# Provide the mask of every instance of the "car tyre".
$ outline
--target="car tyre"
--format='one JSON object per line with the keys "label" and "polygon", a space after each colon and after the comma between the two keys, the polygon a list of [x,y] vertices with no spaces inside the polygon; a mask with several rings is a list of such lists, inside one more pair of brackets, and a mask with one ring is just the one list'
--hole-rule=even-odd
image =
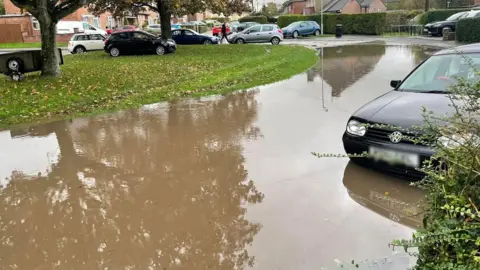
{"label": "car tyre", "polygon": [[21,59],[17,58],[12,58],[8,60],[6,66],[7,64],[7,69],[12,72],[16,72],[21,71],[23,67],[23,63]]}
{"label": "car tyre", "polygon": [[74,53],[77,54],[81,54],[86,52],[86,51],[85,47],[81,46],[77,46],[76,48],[75,46]]}
{"label": "car tyre", "polygon": [[166,52],[166,50],[164,46],[160,45],[156,47],[155,51],[157,55],[164,55]]}
{"label": "car tyre", "polygon": [[110,48],[109,52],[110,56],[114,57],[118,57],[120,54],[120,50],[118,48],[114,47]]}
{"label": "car tyre", "polygon": [[299,32],[298,31],[294,31],[292,34],[293,39],[294,38],[298,38],[299,36]]}
{"label": "car tyre", "polygon": [[234,42],[237,44],[245,44],[245,40],[243,38],[239,38]]}
{"label": "car tyre", "polygon": [[24,80],[25,79],[25,75],[21,73],[14,73],[10,75],[10,76],[12,80],[17,82],[20,81]]}
{"label": "car tyre", "polygon": [[320,35],[320,31],[317,29],[316,31],[315,29],[314,36],[319,36]]}
{"label": "car tyre", "polygon": [[280,39],[277,37],[273,37],[271,40],[271,44],[274,45],[279,45],[280,43]]}
{"label": "car tyre", "polygon": [[212,44],[212,41],[208,39],[207,39],[205,40],[204,40],[203,44],[208,45]]}

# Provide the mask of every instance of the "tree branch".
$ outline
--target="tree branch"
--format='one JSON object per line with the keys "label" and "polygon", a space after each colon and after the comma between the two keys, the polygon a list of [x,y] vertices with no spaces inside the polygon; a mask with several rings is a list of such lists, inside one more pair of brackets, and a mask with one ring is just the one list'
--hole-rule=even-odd
{"label": "tree branch", "polygon": [[140,3],[135,3],[131,6],[139,8],[142,7],[148,7],[148,8],[153,10],[157,12],[158,14],[159,10],[157,7],[156,7],[152,5],[145,2],[138,2]]}
{"label": "tree branch", "polygon": [[31,14],[35,17],[39,16],[38,15],[37,6],[35,1],[33,0],[11,0],[12,3],[17,7],[25,10]]}
{"label": "tree branch", "polygon": [[86,5],[86,0],[75,0],[71,1],[64,1],[59,5],[56,6],[53,18],[56,22],[69,15],[76,11],[77,9],[85,5]]}

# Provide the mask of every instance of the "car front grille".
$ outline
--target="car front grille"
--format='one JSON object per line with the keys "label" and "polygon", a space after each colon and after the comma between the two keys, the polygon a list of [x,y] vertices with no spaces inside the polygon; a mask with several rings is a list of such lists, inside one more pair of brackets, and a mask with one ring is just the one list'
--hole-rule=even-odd
{"label": "car front grille", "polygon": [[[388,129],[384,128],[374,127],[368,127],[365,136],[365,138],[375,141],[389,142],[391,143],[390,137],[389,137],[395,130]],[[400,142],[398,143],[412,144],[425,145],[428,143],[424,142],[414,142],[415,139],[419,139],[420,135],[410,132],[404,132],[400,131],[403,135],[404,136]]]}

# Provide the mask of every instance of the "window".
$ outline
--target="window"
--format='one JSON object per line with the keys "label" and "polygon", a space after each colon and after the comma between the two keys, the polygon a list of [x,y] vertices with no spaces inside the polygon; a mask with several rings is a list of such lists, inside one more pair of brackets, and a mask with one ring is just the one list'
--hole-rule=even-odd
{"label": "window", "polygon": [[261,31],[261,26],[255,26],[248,29],[249,33],[256,33]]}
{"label": "window", "polygon": [[151,38],[146,35],[142,33],[136,32],[134,33],[133,34],[134,39],[141,40],[151,40],[149,39]]}
{"label": "window", "polygon": [[104,37],[102,35],[98,34],[93,34],[95,35],[90,35],[90,40],[104,40]]}
{"label": "window", "polygon": [[38,20],[34,18],[32,20],[32,25],[34,30],[40,30],[40,26]]}
{"label": "window", "polygon": [[98,30],[89,24],[84,22],[83,25],[84,30]]}
{"label": "window", "polygon": [[184,31],[185,35],[192,36],[194,35],[194,33],[190,31]]}
{"label": "window", "polygon": [[462,55],[458,54],[451,54],[434,56],[429,59],[423,64],[403,82],[399,89],[401,90],[418,92],[433,91],[447,91],[449,87],[457,83],[457,78],[461,78],[475,82],[479,81],[480,77],[478,73],[480,69],[480,54],[476,53],[472,54],[466,54]]}
{"label": "window", "polygon": [[274,27],[269,25],[266,25],[262,27],[262,31],[264,32],[273,31],[274,29]]}
{"label": "window", "polygon": [[101,27],[100,24],[99,17],[94,17],[93,20],[93,25],[96,27],[100,28]]}
{"label": "window", "polygon": [[78,41],[87,41],[89,40],[89,36],[87,35],[80,35],[76,36],[75,40]]}
{"label": "window", "polygon": [[302,23],[301,22],[300,27],[306,27],[308,25],[306,23]]}
{"label": "window", "polygon": [[181,35],[181,32],[177,30],[172,32],[172,36],[176,36]]}
{"label": "window", "polygon": [[107,27],[112,28],[115,26],[115,22],[112,16],[108,16],[107,19]]}
{"label": "window", "polygon": [[119,33],[115,35],[115,40],[129,40],[130,38],[130,33],[125,32],[123,33]]}

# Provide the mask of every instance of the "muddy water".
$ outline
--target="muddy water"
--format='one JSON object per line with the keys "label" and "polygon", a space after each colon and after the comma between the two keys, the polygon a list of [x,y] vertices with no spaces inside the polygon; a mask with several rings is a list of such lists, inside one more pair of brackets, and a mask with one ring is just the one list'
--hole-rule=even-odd
{"label": "muddy water", "polygon": [[139,109],[42,125],[17,127],[0,132],[0,201],[0,269],[337,269],[341,263],[358,262],[362,269],[405,269],[413,260],[401,252],[387,248],[389,240],[408,237],[420,223],[418,202],[423,194],[402,180],[375,173],[353,165],[346,159],[316,159],[309,152],[343,153],[341,138],[348,117],[362,104],[389,90],[389,79],[400,79],[427,55],[423,48],[377,45],[326,48],[323,53],[323,72],[320,64],[308,72],[279,83],[225,96],[187,100],[149,105]]}

